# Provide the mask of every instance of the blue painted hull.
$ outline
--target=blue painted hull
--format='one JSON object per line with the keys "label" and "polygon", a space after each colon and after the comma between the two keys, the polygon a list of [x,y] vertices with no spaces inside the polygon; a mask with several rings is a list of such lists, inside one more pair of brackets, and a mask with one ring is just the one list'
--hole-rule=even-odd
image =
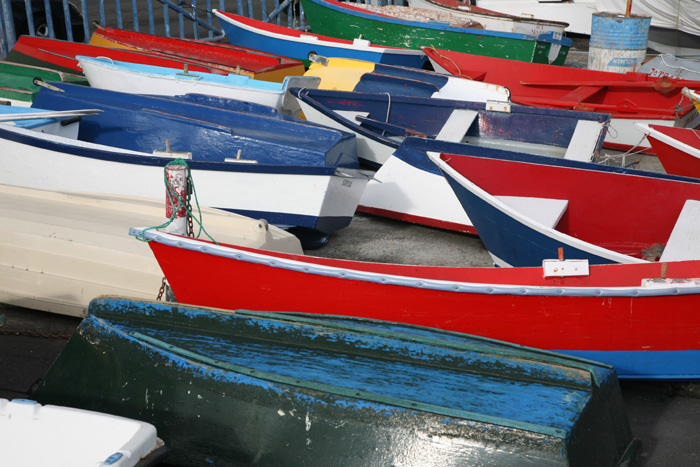
{"label": "blue painted hull", "polygon": [[279,35],[273,37],[262,33],[241,27],[219,16],[221,27],[231,43],[239,46],[270,53],[274,53],[303,61],[307,66],[312,55],[319,55],[323,57],[337,57],[355,59],[379,63],[417,68],[421,68],[425,63],[427,58],[424,54],[397,54],[388,52],[384,53],[380,51],[369,51],[361,47],[337,46],[332,42],[321,39],[311,43],[297,42]]}
{"label": "blue painted hull", "polygon": [[[541,266],[544,259],[557,259],[560,247],[564,258],[587,260],[589,264],[642,263],[656,245],[665,247],[687,200],[700,200],[700,181],[696,179],[582,162],[545,158],[522,154],[453,145],[443,148],[449,156],[434,158],[495,261],[499,266]],[[553,226],[545,224],[500,201],[498,195],[531,199],[530,203],[537,203],[536,198],[564,200],[569,203]],[[625,199],[642,200],[653,192],[654,198],[646,203],[619,204],[617,200]],[[610,203],[596,203],[595,199],[610,199]],[[416,140],[415,147],[426,146]],[[423,147],[419,152],[435,150]]]}
{"label": "blue painted hull", "polygon": [[512,465],[531,462],[540,465],[612,465],[633,459],[638,445],[630,431],[614,370],[608,366],[486,339],[427,328],[363,319],[316,315],[217,310],[169,303],[145,302],[109,297],[92,301],[89,314],[43,380],[35,395],[41,403],[60,403],[137,418],[154,424],[172,451],[168,461],[177,465],[341,465],[354,466],[479,464]]}
{"label": "blue painted hull", "polygon": [[[2,177],[3,182],[34,188],[102,192],[163,199],[162,168],[182,153],[190,153],[187,163],[192,172],[197,191],[204,205],[260,218],[297,234],[305,247],[314,248],[326,243],[330,234],[349,225],[369,175],[359,170],[354,136],[297,119],[281,118],[268,108],[249,104],[233,104],[238,111],[225,110],[229,100],[200,96],[177,98],[132,95],[91,88],[61,85],[59,92],[43,88],[36,106],[49,110],[61,110],[93,108],[104,112],[81,120],[76,144],[49,138],[42,138],[37,134],[0,129],[0,142],[6,157],[19,148],[37,158],[47,157],[46,163],[37,162],[42,168],[33,179],[20,180],[12,175],[13,169],[24,175],[23,161],[8,159]],[[78,175],[58,176],[59,172],[75,164],[72,172],[89,171]],[[167,142],[175,153],[166,156],[153,154],[155,150],[165,151]],[[55,162],[60,154],[62,163]],[[35,153],[31,148],[43,149]]]}

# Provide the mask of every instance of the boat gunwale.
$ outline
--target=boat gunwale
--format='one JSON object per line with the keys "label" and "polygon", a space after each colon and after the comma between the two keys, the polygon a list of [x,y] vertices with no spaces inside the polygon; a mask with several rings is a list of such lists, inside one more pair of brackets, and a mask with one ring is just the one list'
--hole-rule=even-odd
{"label": "boat gunwale", "polygon": [[[493,295],[583,297],[631,297],[635,298],[692,295],[700,294],[700,285],[677,287],[672,284],[651,288],[641,286],[616,286],[612,287],[598,286],[560,286],[497,284],[452,281],[394,274],[380,273],[362,270],[362,261],[336,260],[348,263],[344,267],[306,262],[293,256],[273,254],[254,249],[248,250],[240,249],[234,246],[222,245],[161,232],[146,228],[132,227],[128,233],[132,236],[172,247],[209,255],[307,274],[312,274],[348,280],[455,293],[467,293]],[[652,265],[657,264],[661,267],[661,263],[647,263]],[[536,271],[542,268],[531,268]],[[416,268],[426,268],[421,265]]]}

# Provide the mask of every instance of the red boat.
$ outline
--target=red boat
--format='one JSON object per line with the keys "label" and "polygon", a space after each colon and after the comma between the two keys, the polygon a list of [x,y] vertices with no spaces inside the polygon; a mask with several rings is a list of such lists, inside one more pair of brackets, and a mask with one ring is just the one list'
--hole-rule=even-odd
{"label": "red boat", "polygon": [[690,102],[681,93],[683,87],[700,87],[700,82],[661,77],[654,77],[640,73],[617,73],[552,65],[522,62],[443,50],[430,47],[423,47],[435,70],[467,78],[505,86],[510,90],[512,103],[532,106],[589,111],[612,114],[612,122],[605,141],[605,147],[621,150],[636,149],[653,154],[653,150],[644,139],[644,134],[634,126],[634,122],[692,128],[700,128],[700,116],[693,106],[681,104]]}
{"label": "red boat", "polygon": [[699,378],[700,372],[700,261],[601,265],[590,266],[588,274],[564,277],[545,274],[545,268],[498,268],[418,266],[373,263],[285,254],[218,244],[144,229],[131,229],[131,236],[144,235],[179,302],[228,309],[272,310],[357,316],[433,327],[472,334],[584,357],[614,365],[621,378]]}
{"label": "red boat", "polygon": [[7,56],[6,61],[52,69],[64,72],[82,75],[82,71],[75,57],[80,55],[92,57],[108,57],[114,60],[142,64],[160,66],[169,68],[182,69],[187,65],[190,71],[205,72],[226,75],[230,74],[232,70],[227,67],[218,67],[200,60],[186,59],[153,52],[148,52],[102,47],[86,44],[33,36],[24,35],[19,37],[17,41]]}
{"label": "red boat", "polygon": [[191,59],[203,61],[235,71],[239,69],[240,73],[249,75],[257,79],[276,82],[282,82],[286,76],[299,76],[304,74],[305,68],[301,61],[252,49],[221,43],[191,39],[163,37],[101,26],[98,26],[90,41],[91,45],[106,47],[136,50],[144,52],[155,52],[187,59]]}
{"label": "red boat", "polygon": [[700,131],[691,129],[667,127],[656,125],[639,125],[646,134],[648,138],[666,172],[670,174],[700,178]]}

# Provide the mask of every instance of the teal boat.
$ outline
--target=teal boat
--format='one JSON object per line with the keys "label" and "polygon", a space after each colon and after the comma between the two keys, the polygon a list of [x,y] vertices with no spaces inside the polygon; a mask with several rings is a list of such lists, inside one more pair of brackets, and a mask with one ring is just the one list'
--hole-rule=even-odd
{"label": "teal boat", "polygon": [[187,466],[234,465],[296,466],[375,466],[520,465],[554,466],[627,465],[634,460],[641,444],[631,434],[615,370],[610,366],[488,339],[429,328],[365,319],[320,315],[221,310],[168,303],[102,297],[92,301],[87,315],[33,395],[38,402],[64,405],[138,419],[153,424],[169,448],[168,464]]}
{"label": "teal boat", "polygon": [[340,2],[333,0],[301,0],[301,4],[311,29],[314,33],[349,40],[360,38],[379,45],[417,49],[424,47],[432,47],[454,51],[527,62],[563,65],[573,42],[558,32],[551,31],[536,35],[485,30],[477,23],[461,23],[434,21],[421,21],[418,9],[393,5],[383,7],[374,7],[358,3]]}

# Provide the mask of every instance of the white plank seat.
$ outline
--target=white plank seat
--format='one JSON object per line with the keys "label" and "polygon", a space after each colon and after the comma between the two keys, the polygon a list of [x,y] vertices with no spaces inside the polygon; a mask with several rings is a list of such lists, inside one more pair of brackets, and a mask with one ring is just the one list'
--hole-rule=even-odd
{"label": "white plank seat", "polygon": [[661,256],[658,262],[663,262],[687,260],[700,260],[700,201],[687,199],[676,222]]}
{"label": "white plank seat", "polygon": [[555,228],[566,210],[568,206],[568,200],[526,197],[506,196],[496,196],[496,198],[522,214],[550,228]]}
{"label": "white plank seat", "polygon": [[604,124],[600,122],[588,120],[579,120],[577,124],[564,156],[564,159],[581,161],[586,162],[592,162],[594,158],[596,149],[599,141],[602,129]]}
{"label": "white plank seat", "polygon": [[435,139],[443,141],[459,143],[463,141],[470,127],[478,115],[478,111],[466,109],[454,109],[441,129]]}

